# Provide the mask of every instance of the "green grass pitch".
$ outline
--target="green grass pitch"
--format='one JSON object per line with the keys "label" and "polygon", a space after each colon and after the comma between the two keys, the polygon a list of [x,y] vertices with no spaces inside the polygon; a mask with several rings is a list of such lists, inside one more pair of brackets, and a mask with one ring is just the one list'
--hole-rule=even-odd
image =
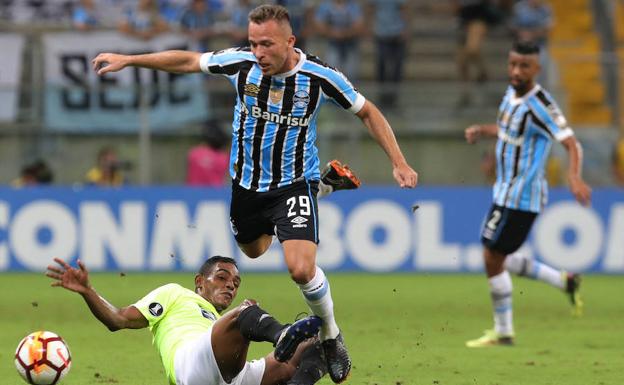
{"label": "green grass pitch", "polygon": [[[336,313],[352,355],[354,366],[348,384],[361,385],[557,385],[621,385],[624,381],[624,279],[620,276],[586,276],[583,283],[583,295],[586,303],[585,316],[572,318],[567,300],[562,293],[540,282],[514,277],[514,306],[516,346],[473,350],[464,347],[464,341],[480,336],[483,329],[491,327],[492,317],[486,279],[480,275],[397,274],[393,275],[350,274],[329,274]],[[56,332],[65,338],[72,352],[73,364],[71,371],[62,383],[68,385],[91,384],[155,385],[167,383],[148,330],[110,332],[91,315],[81,297],[62,289],[49,287],[50,280],[41,274],[22,274],[0,273],[0,292],[3,296],[0,308],[0,384],[22,384],[14,367],[13,358],[18,341],[30,332],[42,329]],[[286,274],[243,274],[243,283],[235,304],[246,298],[253,298],[284,322],[292,321],[296,313],[307,310],[301,295]],[[128,273],[124,276],[117,274],[92,274],[91,282],[98,292],[118,307],[130,304],[161,284],[175,281],[190,288],[194,280],[191,273],[161,274]],[[257,358],[270,351],[271,345],[255,343],[250,352],[250,358]],[[320,384],[328,385],[332,382],[326,377]]]}

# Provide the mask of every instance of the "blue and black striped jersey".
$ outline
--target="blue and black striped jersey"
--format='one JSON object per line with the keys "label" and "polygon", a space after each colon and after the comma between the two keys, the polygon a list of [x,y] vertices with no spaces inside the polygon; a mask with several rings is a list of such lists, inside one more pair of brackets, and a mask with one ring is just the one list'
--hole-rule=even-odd
{"label": "blue and black striped jersey", "polygon": [[270,76],[263,75],[255,57],[249,48],[232,48],[223,51],[203,53],[200,60],[200,68],[204,73],[225,75],[237,90],[237,101],[234,113],[232,147],[230,157],[230,173],[235,183],[248,190],[263,192],[287,185],[299,180],[316,180],[320,179],[318,152],[315,144],[316,136],[316,121],[320,106],[329,100],[356,114],[366,101],[344,75],[312,56],[307,56],[299,50],[300,60],[292,70],[286,73]]}
{"label": "blue and black striped jersey", "polygon": [[547,182],[543,174],[553,140],[562,141],[574,134],[553,98],[541,86],[537,85],[521,98],[516,97],[514,89],[509,85],[499,109],[497,123],[499,131],[496,148],[497,170],[497,177],[493,191],[494,203],[500,206],[521,210],[539,213],[547,201]]}

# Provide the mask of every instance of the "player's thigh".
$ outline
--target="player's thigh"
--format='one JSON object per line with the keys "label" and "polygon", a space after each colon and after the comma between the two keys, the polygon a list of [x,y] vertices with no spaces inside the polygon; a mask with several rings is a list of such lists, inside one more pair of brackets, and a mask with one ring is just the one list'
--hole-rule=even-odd
{"label": "player's thigh", "polygon": [[276,234],[280,242],[288,240],[306,240],[317,244],[319,240],[318,235],[318,208],[317,204],[318,182],[304,180],[279,189],[272,193],[270,207],[269,205],[267,214],[274,225]]}
{"label": "player's thigh", "polygon": [[481,236],[482,244],[490,249],[501,253],[507,255],[517,251],[527,238],[537,214],[531,212],[511,209],[493,204],[483,225]]}
{"label": "player's thigh", "polygon": [[199,337],[183,345],[177,349],[174,360],[174,366],[176,381],[177,385],[220,385],[223,381],[213,352],[211,340],[212,329],[209,329]]}
{"label": "player's thigh", "polygon": [[274,235],[273,226],[270,220],[266,215],[266,207],[268,202],[262,193],[247,190],[233,183],[232,190],[230,212],[231,229],[236,241],[240,244],[251,244],[263,235]]}
{"label": "player's thigh", "polygon": [[[230,384],[222,384],[225,385],[257,385],[266,384],[263,380],[265,373],[267,369],[266,365],[266,361],[263,357],[262,359],[254,360],[247,362],[245,366],[238,376],[232,380]],[[278,381],[270,384],[272,385],[282,384],[285,379],[280,379],[279,383]]]}

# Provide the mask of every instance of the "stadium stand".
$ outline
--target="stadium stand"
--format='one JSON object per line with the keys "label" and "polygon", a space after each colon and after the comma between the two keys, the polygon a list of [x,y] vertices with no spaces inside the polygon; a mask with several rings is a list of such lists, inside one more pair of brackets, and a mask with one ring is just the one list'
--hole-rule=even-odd
{"label": "stadium stand", "polygon": [[[501,95],[507,85],[506,60],[512,38],[506,25],[502,23],[488,30],[483,52],[488,68],[488,81],[474,84],[471,103],[465,108],[457,108],[461,85],[457,74],[458,21],[450,5],[453,1],[409,0],[413,16],[412,31],[396,108],[384,110],[401,141],[417,161],[431,167],[421,171],[430,178],[427,182],[452,183],[459,177],[477,184],[482,178],[477,170],[467,175],[465,170],[439,166],[449,159],[441,156],[436,166],[437,154],[452,154],[457,165],[479,161],[478,152],[467,153],[460,139],[463,128],[474,122],[486,122],[494,119]],[[85,170],[72,160],[91,156],[105,142],[117,146],[124,155],[139,164],[137,138],[133,135],[96,131],[78,134],[51,131],[45,121],[45,88],[44,39],[48,34],[71,31],[71,10],[79,0],[59,0],[37,1],[0,0],[0,27],[8,34],[18,34],[25,38],[18,85],[12,88],[18,90],[15,119],[0,122],[0,134],[4,136],[0,149],[0,181],[9,182],[19,171],[18,165],[30,162],[37,156],[45,158],[58,173],[57,184],[81,180]],[[618,113],[624,106],[624,84],[611,76],[624,77],[624,69],[614,65],[608,74],[607,61],[624,60],[624,2],[605,0],[550,0],[555,21],[549,43],[553,65],[553,91],[573,126],[601,127],[614,134],[617,118],[624,128],[624,117]],[[363,172],[362,178],[375,183],[389,181],[388,175],[363,164],[385,161],[382,154],[373,159],[368,151],[371,144],[366,132],[356,128],[357,121],[349,114],[329,109],[321,116],[319,138],[322,158],[334,157],[345,148],[353,153],[350,164]],[[202,121],[185,126],[174,126],[166,133],[152,132],[152,151],[167,155],[152,158],[149,169],[158,170],[152,180],[155,184],[183,182],[180,171],[184,164],[186,151],[195,142]],[[371,101],[379,102],[379,87],[375,80],[376,45],[371,36],[364,34],[360,43],[360,70],[356,85]],[[214,118],[227,122],[231,119],[232,89],[226,80],[213,77],[206,81],[210,92],[209,110]],[[125,5],[135,0],[100,0],[97,5],[107,4],[98,33],[113,30],[122,16]],[[613,55],[605,50],[603,20],[597,17],[595,12],[598,3],[610,5],[613,40]],[[595,146],[586,142],[588,159],[592,153],[608,154],[609,150],[596,130],[584,130]],[[306,51],[326,59],[323,42],[319,37],[310,39]],[[228,37],[223,36],[210,41],[210,47],[215,50],[229,47],[232,43]],[[587,164],[601,174],[607,158]],[[222,16],[217,20],[225,24],[227,17]],[[320,0],[310,0],[310,4],[318,4]]]}
{"label": "stadium stand", "polygon": [[[614,4],[615,9],[614,10],[613,24],[616,55],[619,64],[624,63],[624,2],[620,1],[615,1]],[[624,109],[624,83],[622,80],[624,76],[624,66],[620,65],[618,67],[619,72],[618,75],[619,82],[618,89],[619,112]],[[620,113],[620,128],[624,133],[624,114]]]}
{"label": "stadium stand", "polygon": [[590,0],[551,0],[551,4],[556,22],[551,33],[551,53],[557,64],[560,75],[560,84],[567,96],[567,104],[568,118],[575,126],[591,124],[606,125],[612,123],[612,110],[608,104],[607,95],[600,59],[601,45],[600,39],[595,27]]}

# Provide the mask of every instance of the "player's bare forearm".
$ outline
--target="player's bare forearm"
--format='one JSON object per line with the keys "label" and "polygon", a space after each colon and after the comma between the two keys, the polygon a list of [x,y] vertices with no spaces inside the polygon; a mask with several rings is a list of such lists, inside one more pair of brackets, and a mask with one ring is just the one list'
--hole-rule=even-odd
{"label": "player's bare forearm", "polygon": [[467,142],[471,144],[476,143],[480,137],[497,137],[498,133],[498,126],[495,124],[475,124],[465,129],[465,137]]}
{"label": "player's bare forearm", "polygon": [[582,149],[579,142],[575,139],[574,135],[562,141],[562,145],[567,149],[569,160],[568,174],[568,178],[580,178],[581,176],[583,155],[582,153]]}
{"label": "player's bare forearm", "polygon": [[147,321],[139,311],[135,307],[130,307],[119,309],[113,305],[97,293],[91,286],[88,290],[81,294],[93,315],[111,331],[116,331],[122,329],[137,329],[146,327],[148,325]]}
{"label": "player's bare forearm", "polygon": [[401,187],[415,187],[418,179],[417,173],[410,167],[401,151],[391,127],[383,115],[375,105],[367,100],[364,105],[357,115],[368,129],[371,135],[386,153],[391,161],[393,168],[393,175]]}
{"label": "player's bare forearm", "polygon": [[367,100],[365,104],[357,114],[369,131],[371,135],[383,149],[386,153],[394,166],[407,162],[401,152],[393,132],[388,122],[376,106]]}
{"label": "player's bare forearm", "polygon": [[176,73],[190,73],[201,72],[199,61],[202,53],[179,50],[170,50],[159,52],[146,54],[132,55],[123,55],[111,53],[101,53],[92,60],[93,68],[100,75],[110,72],[115,72],[129,66],[153,69]]}
{"label": "player's bare forearm", "polygon": [[84,299],[94,316],[112,331],[127,328],[141,328],[147,326],[147,321],[143,315],[134,307],[130,307],[118,309],[96,293],[89,282],[89,274],[88,270],[81,260],[77,261],[78,268],[73,267],[63,260],[54,257],[55,264],[51,264],[47,268],[46,276],[54,280],[50,286],[57,287],[61,287],[80,294]]}
{"label": "player's bare forearm", "polygon": [[574,136],[571,136],[562,141],[563,146],[565,147],[568,153],[569,160],[568,171],[568,178],[570,189],[579,203],[585,205],[589,205],[591,198],[591,189],[584,181],[582,177],[582,170],[583,154],[581,145]]}

